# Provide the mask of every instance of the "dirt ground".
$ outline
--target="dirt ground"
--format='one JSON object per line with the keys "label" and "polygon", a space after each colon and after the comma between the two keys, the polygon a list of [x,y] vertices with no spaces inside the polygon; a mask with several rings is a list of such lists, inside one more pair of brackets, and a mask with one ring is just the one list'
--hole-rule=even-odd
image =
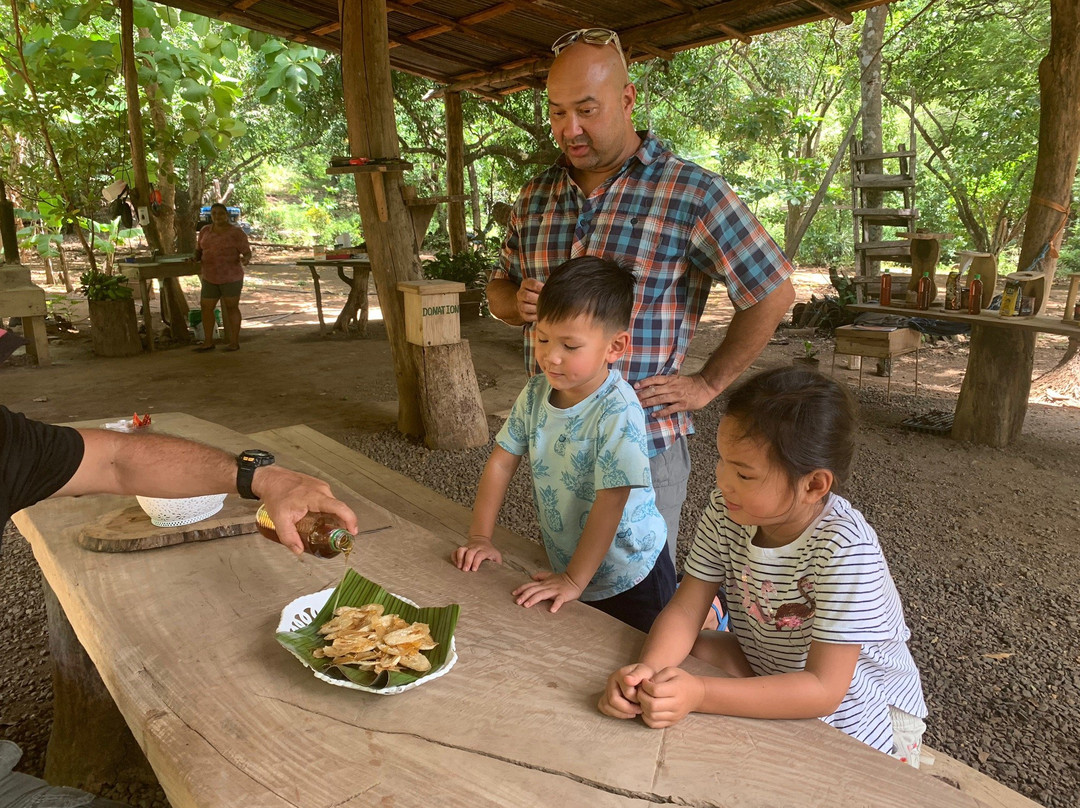
{"label": "dirt ground", "polygon": [[[1031,404],[1021,440],[1006,450],[974,447],[902,427],[905,417],[954,409],[967,360],[967,337],[925,345],[919,360],[919,395],[914,395],[914,357],[895,361],[890,404],[885,401],[886,382],[866,360],[859,397],[864,427],[853,497],[883,538],[897,543],[891,565],[907,605],[919,667],[939,668],[929,700],[936,715],[930,742],[1048,805],[1080,805],[1076,725],[1080,710],[1080,633],[1074,608],[1080,573],[1080,403]],[[397,410],[391,359],[374,292],[368,338],[320,336],[310,275],[289,263],[301,254],[257,246],[253,264],[241,299],[245,319],[239,352],[194,353],[190,345],[173,346],[132,358],[104,359],[91,354],[85,303],[54,285],[48,292],[80,330],[52,340],[53,366],[39,369],[17,357],[0,368],[0,403],[44,421],[111,420],[134,413],[189,412],[244,433],[303,423],[346,443],[393,428]],[[490,318],[463,322],[488,414],[506,413],[524,382],[519,332]],[[1027,720],[1060,723],[1061,742],[1051,751],[1033,749],[1034,756],[1059,760],[1066,771],[1039,771],[1005,746],[1011,724]],[[732,310],[722,289],[714,291],[686,367],[694,370],[721,340]],[[753,367],[786,363],[803,352],[803,335],[781,329]],[[1013,616],[1008,623],[1023,626],[972,642],[969,625],[991,619],[986,597]],[[1040,334],[1035,354],[1035,376],[1055,366],[1067,346],[1066,338]],[[825,272],[801,269],[795,278],[800,300],[831,291]],[[989,701],[977,728],[950,714],[950,702],[973,701],[976,693]],[[959,614],[938,614],[920,602],[918,589],[943,587]],[[324,281],[324,303],[330,323],[345,299],[347,288],[335,279]],[[832,368],[832,340],[812,337],[825,373]],[[840,358],[834,373],[855,386],[859,375]],[[13,657],[0,667],[0,679],[13,675],[20,662]],[[1051,314],[1062,311],[1064,288],[1055,288]],[[184,279],[188,300],[197,303],[197,280]],[[1042,630],[1054,635],[1051,646],[1039,639]],[[35,281],[44,284],[44,273],[35,267]],[[701,427],[714,423],[703,413]]]}

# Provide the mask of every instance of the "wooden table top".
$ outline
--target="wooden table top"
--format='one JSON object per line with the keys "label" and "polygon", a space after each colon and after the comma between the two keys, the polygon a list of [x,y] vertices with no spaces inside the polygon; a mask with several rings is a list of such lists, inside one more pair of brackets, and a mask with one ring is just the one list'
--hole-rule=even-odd
{"label": "wooden table top", "polygon": [[933,305],[926,310],[902,306],[893,306],[883,307],[876,303],[862,303],[858,304],[847,304],[847,308],[857,312],[868,312],[966,323],[977,325],[1025,330],[1071,337],[1080,337],[1080,322],[1064,321],[1059,317],[1053,317],[1042,315],[1001,317],[997,310],[986,310],[976,315],[961,311],[944,310],[941,305]]}
{"label": "wooden table top", "polygon": [[365,257],[345,259],[313,258],[305,258],[297,259],[296,263],[301,266],[313,267],[314,266],[334,266],[366,268],[370,266],[370,258],[366,256]]}
{"label": "wooden table top", "polygon": [[[643,635],[582,603],[567,604],[558,614],[515,606],[509,592],[532,566],[507,547],[504,565],[469,574],[458,571],[447,559],[456,543],[449,533],[429,532],[336,483],[335,491],[358,511],[362,528],[391,523],[392,528],[360,541],[352,559],[359,573],[423,605],[461,604],[456,667],[446,675],[399,696],[380,696],[334,687],[318,680],[275,641],[280,610],[296,597],[334,585],[344,571],[343,560],[299,559],[255,534],[138,553],[100,554],[79,547],[74,539],[85,523],[133,502],[130,497],[96,496],[42,502],[14,517],[81,641],[149,759],[173,806],[234,806],[440,806],[638,806],[670,802],[700,806],[923,806],[927,808],[985,805],[934,778],[896,762],[816,720],[772,721],[693,715],[666,731],[602,716],[594,706],[609,671],[635,657]],[[238,451],[252,439],[184,414],[154,414],[154,428]],[[295,468],[312,469],[282,452],[280,460]]]}

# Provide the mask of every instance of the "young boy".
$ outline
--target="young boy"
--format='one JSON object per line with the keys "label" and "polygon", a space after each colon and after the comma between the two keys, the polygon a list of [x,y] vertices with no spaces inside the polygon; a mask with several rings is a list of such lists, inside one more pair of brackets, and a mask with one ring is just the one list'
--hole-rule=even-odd
{"label": "young boy", "polygon": [[476,571],[485,559],[501,564],[501,555],[490,540],[509,482],[527,450],[542,535],[553,572],[538,572],[513,592],[518,604],[527,607],[550,599],[552,612],[576,598],[646,632],[675,590],[674,568],[666,548],[666,529],[652,490],[643,410],[633,389],[609,366],[627,351],[635,279],[632,272],[608,260],[588,256],[567,261],[551,274],[538,299],[535,355],[543,373],[530,379],[515,404],[482,475],[476,496],[468,544],[455,550],[452,559],[461,570]]}

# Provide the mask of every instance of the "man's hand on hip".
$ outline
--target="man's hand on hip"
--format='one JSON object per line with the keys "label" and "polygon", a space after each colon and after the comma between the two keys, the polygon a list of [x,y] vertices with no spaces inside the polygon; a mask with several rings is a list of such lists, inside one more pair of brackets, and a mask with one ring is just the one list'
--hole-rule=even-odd
{"label": "man's hand on hip", "polygon": [[655,414],[661,417],[684,411],[696,411],[707,405],[717,394],[700,374],[693,375],[674,375],[650,377],[633,384],[644,409],[660,405],[665,407]]}
{"label": "man's hand on hip", "polygon": [[516,297],[518,312],[524,322],[535,322],[537,318],[537,302],[540,291],[543,287],[543,283],[535,278],[524,278],[518,289]]}

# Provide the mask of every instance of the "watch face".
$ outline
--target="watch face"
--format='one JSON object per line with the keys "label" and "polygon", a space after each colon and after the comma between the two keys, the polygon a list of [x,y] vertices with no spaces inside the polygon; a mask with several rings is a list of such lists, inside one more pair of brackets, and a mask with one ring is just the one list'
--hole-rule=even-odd
{"label": "watch face", "polygon": [[255,449],[253,450],[246,450],[240,454],[240,458],[241,462],[248,463],[258,466],[273,464],[274,460],[274,456],[269,452],[262,450]]}

